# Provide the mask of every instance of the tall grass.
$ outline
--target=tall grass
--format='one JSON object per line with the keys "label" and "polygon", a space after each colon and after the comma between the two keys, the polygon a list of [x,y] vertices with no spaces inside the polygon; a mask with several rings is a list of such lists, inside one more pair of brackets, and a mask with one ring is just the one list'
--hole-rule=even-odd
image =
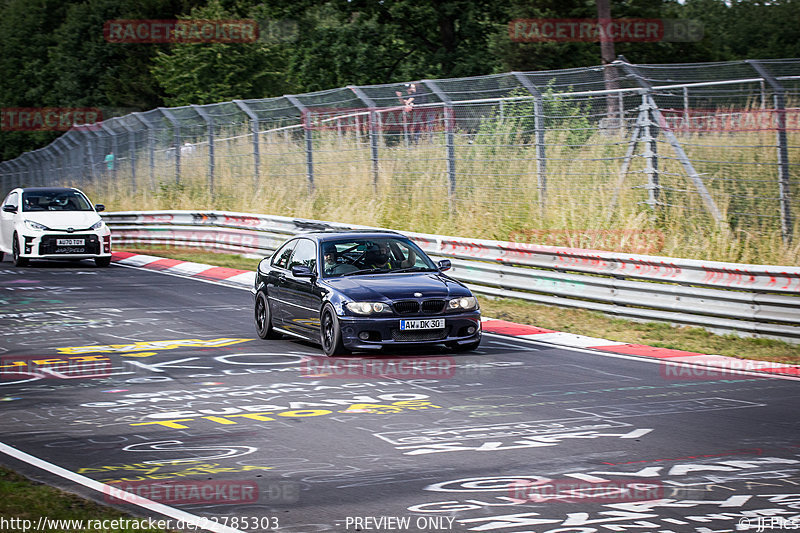
{"label": "tall grass", "polygon": [[[544,199],[538,182],[536,152],[532,140],[512,124],[455,133],[455,187],[451,190],[447,161],[446,137],[440,130],[411,139],[395,132],[385,133],[379,144],[379,164],[375,176],[368,139],[362,132],[313,131],[313,187],[307,175],[305,143],[302,133],[260,134],[260,180],[254,179],[251,139],[245,136],[216,143],[213,191],[208,174],[208,149],[204,144],[183,160],[180,181],[175,180],[173,160],[161,158],[151,184],[147,161],[137,162],[135,191],[129,165],[123,159],[115,176],[79,183],[97,202],[105,203],[110,210],[211,209],[270,214],[379,226],[401,230],[469,237],[532,242],[666,256],[746,263],[800,265],[800,223],[794,222],[795,243],[783,242],[780,228],[774,132],[754,132],[682,135],[680,140],[726,220],[722,225],[713,221],[669,144],[658,138],[660,206],[647,206],[645,161],[640,148],[625,177],[619,172],[628,143],[627,137],[587,128],[576,145],[575,127],[550,128],[546,133],[547,165]],[[790,162],[800,156],[800,132],[789,132]],[[800,191],[794,184],[794,199]]]}

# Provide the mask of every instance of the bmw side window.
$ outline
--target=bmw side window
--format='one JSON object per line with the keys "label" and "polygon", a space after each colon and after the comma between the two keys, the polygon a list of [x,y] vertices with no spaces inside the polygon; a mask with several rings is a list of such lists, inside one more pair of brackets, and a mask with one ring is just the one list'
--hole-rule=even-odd
{"label": "bmw side window", "polygon": [[280,249],[275,254],[272,261],[272,265],[279,268],[288,269],[289,259],[295,246],[298,242],[294,240],[287,243]]}
{"label": "bmw side window", "polygon": [[316,260],[316,247],[313,241],[305,239],[300,239],[294,251],[288,268],[299,265],[307,266],[312,272],[315,272]]}

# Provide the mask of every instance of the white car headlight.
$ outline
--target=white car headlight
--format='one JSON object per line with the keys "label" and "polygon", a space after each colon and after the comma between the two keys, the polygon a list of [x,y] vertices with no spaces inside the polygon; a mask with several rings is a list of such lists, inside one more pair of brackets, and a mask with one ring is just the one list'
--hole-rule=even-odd
{"label": "white car headlight", "polygon": [[464,297],[456,298],[449,300],[448,305],[448,310],[471,310],[477,308],[478,303],[476,298],[473,296],[468,297]]}
{"label": "white car headlight", "polygon": [[104,222],[101,220],[97,222],[90,227],[91,230],[97,230],[103,227]]}
{"label": "white car headlight", "polygon": [[357,315],[366,315],[386,313],[390,313],[391,309],[388,305],[380,302],[347,302],[345,305],[348,310]]}
{"label": "white car headlight", "polygon": [[24,222],[27,228],[37,231],[47,231],[51,229],[44,225],[34,221],[26,219]]}

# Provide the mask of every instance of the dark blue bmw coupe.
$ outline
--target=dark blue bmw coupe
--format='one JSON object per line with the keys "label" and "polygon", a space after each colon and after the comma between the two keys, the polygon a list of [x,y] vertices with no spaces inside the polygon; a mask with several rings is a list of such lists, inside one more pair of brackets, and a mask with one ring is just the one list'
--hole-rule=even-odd
{"label": "dark blue bmw coupe", "polygon": [[449,259],[435,263],[412,241],[399,233],[377,231],[317,232],[302,234],[288,240],[272,256],[261,261],[256,274],[253,291],[256,330],[262,339],[276,338],[284,334],[312,341],[321,345],[326,355],[333,356],[356,350],[374,350],[389,346],[445,344],[455,351],[467,351],[477,348],[481,338],[481,322],[478,302],[467,287],[443,273],[451,267]]}

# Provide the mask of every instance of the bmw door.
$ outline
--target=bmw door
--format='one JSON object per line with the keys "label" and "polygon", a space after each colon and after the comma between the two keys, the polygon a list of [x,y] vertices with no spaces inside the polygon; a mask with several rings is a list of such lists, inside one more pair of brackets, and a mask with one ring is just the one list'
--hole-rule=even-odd
{"label": "bmw door", "polygon": [[[284,308],[284,329],[313,340],[318,338],[319,320],[321,301],[320,291],[316,282],[317,278],[317,247],[314,241],[307,239],[299,239],[289,263],[289,271],[281,282],[281,292]],[[296,275],[292,273],[292,267],[306,267],[306,273]]]}

